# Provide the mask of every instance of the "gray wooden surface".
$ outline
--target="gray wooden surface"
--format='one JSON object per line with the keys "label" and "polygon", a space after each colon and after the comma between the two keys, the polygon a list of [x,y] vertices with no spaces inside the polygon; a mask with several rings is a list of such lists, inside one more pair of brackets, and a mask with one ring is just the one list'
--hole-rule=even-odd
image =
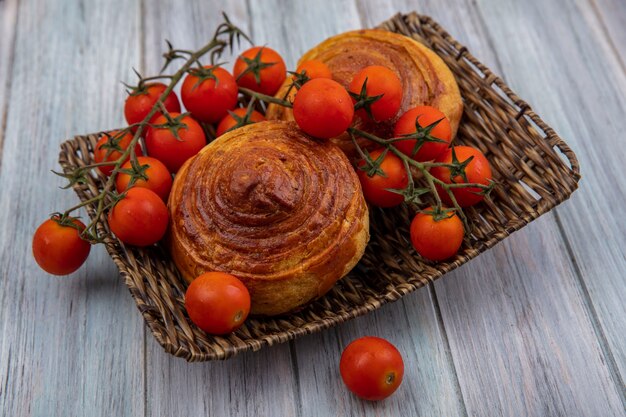
{"label": "gray wooden surface", "polygon": [[[626,416],[626,222],[623,218],[626,190],[624,175],[626,116],[626,3],[622,0],[437,0],[297,1],[117,0],[0,0],[0,391],[0,416],[397,416]],[[323,333],[219,363],[189,364],[165,354],[147,331],[132,300],[102,248],[95,248],[85,266],[69,278],[54,278],[41,272],[30,257],[31,234],[47,213],[72,204],[75,195],[53,187],[62,183],[48,172],[55,167],[59,142],[74,134],[115,127],[123,123],[121,80],[132,80],[131,66],[154,73],[158,68],[165,37],[179,47],[194,48],[208,40],[219,19],[218,10],[224,10],[259,42],[282,52],[291,68],[300,54],[325,37],[349,29],[374,25],[399,11],[415,10],[432,16],[496,72],[572,145],[581,161],[583,180],[572,199],[458,270],[398,302]],[[394,396],[381,403],[361,402],[344,390],[337,370],[341,350],[351,339],[368,334],[388,337],[403,353],[407,369],[404,383]]]}

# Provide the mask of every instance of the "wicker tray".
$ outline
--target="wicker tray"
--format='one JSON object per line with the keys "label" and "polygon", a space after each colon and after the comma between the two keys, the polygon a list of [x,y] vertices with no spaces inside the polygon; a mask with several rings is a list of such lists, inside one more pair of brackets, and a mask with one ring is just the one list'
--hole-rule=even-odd
{"label": "wicker tray", "polygon": [[[284,342],[304,334],[313,333],[364,314],[423,286],[471,259],[568,198],[576,188],[580,176],[578,163],[572,150],[515,94],[497,77],[429,17],[413,13],[408,15],[397,15],[379,27],[412,37],[432,48],[448,65],[456,77],[466,106],[456,142],[479,147],[488,157],[498,184],[489,200],[466,212],[475,226],[471,238],[471,246],[464,245],[461,252],[449,262],[428,264],[420,260],[408,243],[410,215],[406,207],[390,210],[371,210],[371,240],[361,262],[325,296],[298,313],[275,318],[251,318],[236,332],[226,337],[216,337],[205,334],[190,322],[185,312],[183,298],[187,286],[165,250],[159,247],[144,249],[126,247],[115,239],[107,238],[105,244],[153,335],[167,352],[190,361],[202,361],[228,358],[238,353]],[[98,134],[77,137],[62,144],[59,161],[65,172],[92,162],[93,152]],[[82,201],[94,196],[104,184],[103,177],[92,176],[86,185],[75,186],[75,190]],[[99,225],[102,231],[109,231],[104,215]],[[87,206],[89,216],[95,216],[95,207]]]}

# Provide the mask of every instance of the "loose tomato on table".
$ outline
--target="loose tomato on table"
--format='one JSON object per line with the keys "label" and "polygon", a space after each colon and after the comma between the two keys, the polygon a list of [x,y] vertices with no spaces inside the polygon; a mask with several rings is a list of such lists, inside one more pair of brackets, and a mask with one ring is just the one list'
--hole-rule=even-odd
{"label": "loose tomato on table", "polygon": [[272,96],[276,93],[286,78],[286,67],[283,58],[273,49],[266,47],[254,47],[245,51],[239,56],[234,65],[233,72],[239,86],[264,94]]}
{"label": "loose tomato on table", "polygon": [[[96,144],[94,152],[94,163],[113,162],[109,165],[104,165],[97,167],[101,172],[107,176],[110,176],[114,168],[117,161],[127,149],[133,138],[133,134],[129,133],[122,134],[121,132],[113,131],[101,137]],[[141,155],[141,147],[137,141],[135,148],[135,155]],[[126,161],[131,157],[129,156],[124,160]]]}
{"label": "loose tomato on table", "polygon": [[[221,120],[217,128],[216,132],[216,136],[220,136],[233,128],[244,119],[247,113],[247,108],[237,108],[231,112]],[[247,124],[255,123],[260,122],[266,120],[262,114],[255,110],[253,110],[250,115]],[[241,127],[241,125],[237,127]]]}
{"label": "loose tomato on table", "polygon": [[159,241],[165,235],[169,220],[168,210],[162,199],[154,192],[146,188],[132,187],[125,194],[113,207],[108,213],[108,223],[111,230],[118,239],[127,244],[142,247],[153,245]]}
{"label": "loose tomato on table", "polygon": [[[490,184],[492,179],[492,173],[489,162],[483,153],[479,150],[475,148],[467,146],[455,146],[447,151],[438,158],[434,162],[450,164],[454,161],[468,164],[458,172],[452,172],[449,167],[434,167],[430,170],[433,176],[447,184],[457,184],[468,183],[481,184],[486,186]],[[485,199],[481,189],[476,187],[466,187],[464,188],[452,188],[451,190],[460,207],[465,207],[474,205]],[[442,187],[437,184],[437,190],[442,200],[449,205],[453,204],[447,193]]]}
{"label": "loose tomato on table", "polygon": [[80,237],[80,233],[85,229],[85,225],[76,218],[69,218],[62,219],[57,216],[55,218],[46,220],[37,229],[34,235],[32,245],[33,256],[40,267],[48,273],[56,275],[67,275],[77,270],[86,260],[90,252],[91,244]]}
{"label": "loose tomato on table", "polygon": [[388,151],[383,156],[384,149],[378,149],[370,152],[370,158],[375,162],[379,161],[380,172],[373,175],[369,176],[367,171],[361,168],[366,168],[366,161],[363,160],[358,163],[357,173],[360,180],[365,200],[376,206],[386,208],[393,207],[401,204],[404,200],[404,196],[387,189],[395,189],[400,190],[407,187],[409,179],[403,163],[401,159]]}
{"label": "loose tomato on table", "polygon": [[236,80],[228,71],[220,67],[212,66],[206,66],[202,69],[192,69],[190,73],[185,77],[181,90],[181,95],[183,103],[187,110],[192,114],[194,118],[202,122],[211,123],[217,123],[228,114],[228,111],[236,108],[238,97],[238,89]]}
{"label": "loose tomato on table", "polygon": [[206,145],[206,138],[202,127],[189,115],[181,115],[177,113],[171,113],[170,118],[174,120],[173,126],[164,115],[156,119],[154,123],[156,125],[148,128],[145,140],[148,155],[157,159],[163,163],[171,173],[176,173],[186,160],[195,155]]}
{"label": "loose tomato on table", "polygon": [[402,84],[395,72],[383,66],[374,65],[366,67],[356,74],[349,85],[348,90],[355,103],[355,108],[360,117],[367,117],[372,118],[376,121],[383,121],[391,119],[395,116],[400,108],[403,94]]}
{"label": "loose tomato on table", "polygon": [[146,178],[139,178],[131,185],[134,187],[140,187],[149,189],[154,192],[166,202],[172,186],[172,178],[170,172],[164,164],[155,158],[141,156],[137,158],[136,168],[133,166],[132,161],[128,161],[121,167],[122,171],[116,176],[116,189],[121,195],[129,186],[133,173]]}
{"label": "loose tomato on table", "polygon": [[338,83],[330,79],[318,78],[309,81],[298,90],[293,105],[293,112],[294,118],[299,127],[306,133],[317,138],[327,139],[342,134],[350,125],[354,115],[354,110],[352,101],[346,90]]}
{"label": "loose tomato on table", "polygon": [[423,162],[434,160],[448,149],[451,139],[451,128],[450,123],[446,116],[440,111],[434,107],[430,106],[417,106],[404,113],[397,121],[394,128],[394,137],[411,136],[415,138],[393,142],[394,144],[401,152],[417,161]]}
{"label": "loose tomato on table", "polygon": [[[159,98],[167,88],[165,84],[156,82],[144,85],[131,91],[125,102],[124,109],[124,114],[127,122],[130,125],[143,121]],[[170,92],[163,103],[168,112],[180,112],[181,108],[178,98],[174,92]],[[161,114],[158,110],[150,120],[150,123],[157,118]]]}
{"label": "loose tomato on table", "polygon": [[441,261],[449,258],[453,256],[457,253],[463,242],[464,230],[462,222],[456,213],[444,210],[438,211],[430,207],[415,216],[410,226],[410,235],[412,244],[418,254],[427,259],[433,261]]}
{"label": "loose tomato on table", "polygon": [[297,68],[296,73],[304,75],[310,79],[323,78],[332,79],[332,75],[331,71],[327,65],[323,62],[318,60],[309,60],[300,64]]}
{"label": "loose tomato on table", "polygon": [[185,294],[185,308],[192,322],[204,331],[211,334],[220,335],[227,334],[239,328],[244,322],[249,314],[251,302],[249,292],[242,282],[233,275],[221,272],[208,272],[201,275],[192,281]]}
{"label": "loose tomato on table", "polygon": [[404,371],[404,365],[402,357],[396,347],[384,339],[376,337],[362,337],[349,344],[343,352],[340,361],[340,372],[343,380],[349,390],[362,399],[373,401],[382,400],[395,392],[402,382]]}

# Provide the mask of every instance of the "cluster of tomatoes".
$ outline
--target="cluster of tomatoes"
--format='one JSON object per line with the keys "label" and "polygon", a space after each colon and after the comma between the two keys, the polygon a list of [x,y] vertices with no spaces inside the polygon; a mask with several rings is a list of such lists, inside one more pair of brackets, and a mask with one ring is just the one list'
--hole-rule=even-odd
{"label": "cluster of tomatoes", "polygon": [[[231,73],[219,66],[199,67],[189,70],[182,83],[181,98],[187,113],[181,113],[181,104],[176,94],[172,91],[162,103],[157,103],[168,87],[160,82],[141,83],[131,91],[125,103],[124,113],[130,128],[102,135],[94,149],[94,167],[107,177],[115,174],[116,201],[108,211],[108,223],[112,232],[124,243],[141,247],[153,245],[165,235],[169,220],[166,204],[172,185],[172,177],[187,160],[199,152],[207,143],[204,126],[212,126],[218,136],[234,128],[264,120],[264,115],[250,108],[240,107],[239,91],[253,91],[261,100],[277,93],[287,77],[286,67],[280,55],[268,47],[253,47],[239,56]],[[356,166],[366,200],[372,205],[384,208],[394,207],[406,200],[403,191],[412,183],[407,159],[431,163],[430,173],[441,183],[436,184],[440,199],[447,205],[454,204],[441,184],[489,183],[491,175],[488,161],[479,150],[461,145],[450,149],[451,129],[448,118],[433,106],[419,106],[406,111],[395,122],[393,144],[369,151],[359,150],[363,158]],[[378,122],[389,121],[397,116],[402,102],[402,82],[393,71],[383,66],[368,66],[354,76],[347,89],[332,79],[332,73],[323,62],[312,60],[300,65],[292,78],[297,91],[290,102],[296,123],[305,133],[323,140],[342,135],[352,125],[355,115]],[[185,306],[191,320],[206,332],[219,335],[232,332],[244,323],[250,310],[250,297],[247,289],[235,276],[221,272],[207,272],[191,282],[185,296]],[[402,358],[394,346],[379,338],[361,338],[349,345],[341,357],[340,370],[345,383],[357,395],[370,400],[381,399],[391,394],[401,383],[403,372]],[[33,252],[38,264],[49,273],[63,275],[73,272],[87,259],[91,244],[80,237],[85,225],[77,219],[66,215],[56,215],[42,224],[34,235]],[[417,252],[425,258],[436,261],[449,258],[457,252],[463,240],[463,225],[454,211],[438,207],[425,210],[417,214],[411,223],[411,240]],[[452,186],[451,191],[458,205],[464,207],[478,203],[483,197],[479,189]],[[137,142],[132,152],[127,152],[137,128],[151,112],[155,113],[143,134],[145,150]],[[127,158],[117,167],[118,161],[130,153],[137,156]]]}

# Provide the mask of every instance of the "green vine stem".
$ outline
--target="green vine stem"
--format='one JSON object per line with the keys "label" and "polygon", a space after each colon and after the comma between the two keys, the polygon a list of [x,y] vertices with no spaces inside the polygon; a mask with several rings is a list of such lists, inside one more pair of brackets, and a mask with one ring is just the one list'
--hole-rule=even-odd
{"label": "green vine stem", "polygon": [[[114,190],[115,180],[123,164],[129,159],[136,161],[135,146],[142,137],[144,131],[152,118],[160,109],[164,109],[164,101],[183,77],[195,63],[201,67],[200,59],[210,52],[212,62],[228,47],[232,50],[235,40],[239,43],[241,36],[252,44],[250,38],[240,29],[231,23],[227,15],[223,14],[224,22],[218,26],[211,41],[201,48],[194,52],[174,49],[168,41],[168,51],[163,55],[166,61],[161,72],[175,59],[185,59],[184,64],[172,75],[160,75],[144,78],[140,76],[138,86],[143,86],[147,80],[169,79],[169,83],[155,104],[142,121],[120,130],[120,134],[130,133],[133,128],[137,128],[130,143],[118,159],[105,163],[114,166],[111,174],[99,194],[72,207],[64,212],[59,221],[65,220],[75,211],[83,207],[97,202],[97,207],[93,219],[85,228],[81,234],[82,238],[96,244],[102,241],[97,230],[97,225],[106,211],[112,204],[106,204],[107,197],[113,198],[113,205],[121,196],[115,194]],[[81,182],[80,177],[86,170],[106,164],[92,164],[78,168],[81,172],[61,175],[70,180],[70,186]],[[170,115],[165,112],[166,117]]]}
{"label": "green vine stem", "polygon": [[[412,177],[410,166],[417,168],[424,178],[428,186],[428,191],[434,196],[436,204],[436,211],[442,211],[444,207],[436,187],[436,184],[445,191],[453,204],[454,209],[458,214],[462,221],[467,234],[471,232],[470,222],[454,196],[453,189],[462,188],[479,188],[486,196],[493,188],[494,184],[493,182],[487,185],[479,183],[447,183],[437,178],[431,174],[429,169],[433,167],[439,167],[458,168],[460,164],[450,163],[424,162],[417,161],[403,153],[394,146],[393,143],[400,140],[406,140],[406,138],[398,138],[384,139],[374,135],[374,134],[350,127],[348,132],[353,140],[354,144],[361,155],[365,160],[365,153],[360,147],[355,139],[355,136],[361,137],[383,146],[395,155],[402,160],[410,180],[404,193],[407,203],[415,203],[419,201],[419,195],[424,194],[423,189],[415,188]],[[417,193],[417,196],[412,196],[411,193]]]}

